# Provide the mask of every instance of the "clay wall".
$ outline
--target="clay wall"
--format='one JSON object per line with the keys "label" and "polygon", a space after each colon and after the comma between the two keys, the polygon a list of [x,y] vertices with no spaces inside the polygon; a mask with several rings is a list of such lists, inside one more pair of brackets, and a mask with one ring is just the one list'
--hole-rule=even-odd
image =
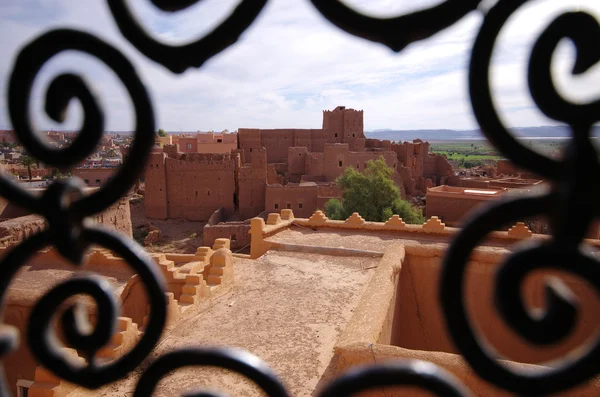
{"label": "clay wall", "polygon": [[239,169],[238,188],[239,186],[239,214],[241,218],[246,219],[255,216],[264,210],[265,200],[265,192],[267,177],[267,154],[264,148],[254,150],[249,154],[250,164],[246,164]]}
{"label": "clay wall", "polygon": [[198,151],[198,142],[196,137],[192,137],[179,137],[179,139],[178,143],[180,152],[185,153],[197,153]]}
{"label": "clay wall", "polygon": [[[582,306],[578,308],[578,318],[576,327],[566,340],[541,349],[519,338],[495,312],[493,305],[494,281],[498,263],[474,261],[469,264],[469,270],[466,275],[466,295],[467,309],[481,334],[485,335],[486,340],[510,360],[525,363],[541,363],[566,354],[574,347],[582,346],[595,327],[595,315],[600,309],[600,300],[586,284],[575,277],[563,273],[548,271],[539,272],[527,278],[522,289],[527,307],[545,308],[544,280],[549,274],[558,275],[579,298]],[[439,302],[439,281],[442,258],[440,252],[440,256],[430,257],[407,255],[400,274],[394,326],[391,344],[413,350],[456,353],[445,325]],[[412,287],[419,284],[417,289]]]}
{"label": "clay wall", "polygon": [[307,154],[306,159],[305,171],[307,176],[320,176],[324,175],[323,169],[324,153],[317,153],[313,152]]}
{"label": "clay wall", "polygon": [[[28,179],[29,175],[28,171],[26,167],[12,165],[4,165],[4,171],[11,174],[16,175],[21,179]],[[48,168],[42,168],[32,167],[31,172],[32,178],[40,178],[51,175],[53,170]]]}
{"label": "clay wall", "polygon": [[[223,220],[223,214],[224,212],[222,208],[216,209],[207,221],[206,225],[210,225],[209,226],[218,224],[219,223]],[[213,245],[208,245],[211,246]]]}
{"label": "clay wall", "polygon": [[145,177],[145,216],[152,219],[166,219],[169,217],[167,207],[167,185],[165,165],[166,153],[151,153],[149,157],[149,164],[146,168]]}
{"label": "clay wall", "polygon": [[309,151],[313,150],[312,149],[313,131],[318,131],[320,130],[304,129],[295,130],[293,146],[296,147],[305,147]]}
{"label": "clay wall", "polygon": [[156,136],[155,139],[155,144],[156,146],[161,148],[165,146],[163,145],[169,145],[173,144],[173,137],[172,135],[168,135],[164,137]]}
{"label": "clay wall", "polygon": [[0,130],[0,142],[3,143],[8,143],[12,144],[14,143],[18,143],[18,141],[14,132],[14,130]]}
{"label": "clay wall", "polygon": [[526,170],[521,169],[509,160],[505,159],[500,159],[497,163],[496,175],[498,176],[502,175],[509,176],[507,175],[514,176],[520,175],[521,178],[526,179],[533,179],[538,180],[542,179],[542,178]]}
{"label": "clay wall", "polygon": [[102,185],[107,182],[118,169],[119,168],[77,168],[72,170],[72,175],[81,178],[87,186],[97,187]]}
{"label": "clay wall", "polygon": [[[7,219],[0,222],[0,247],[11,246],[20,242],[32,235],[44,229],[46,223],[45,219],[39,216],[30,214],[30,212],[15,205],[2,200],[0,206],[6,204],[2,214]],[[127,198],[123,198],[103,212],[91,218],[92,223],[101,225],[117,231],[129,237],[133,236],[129,203]]]}
{"label": "clay wall", "polygon": [[232,143],[197,143],[197,153],[229,153],[233,150],[237,149],[237,141]]}
{"label": "clay wall", "polygon": [[287,157],[288,147],[306,147],[309,152],[323,152],[325,143],[349,143],[353,141],[352,146],[361,147],[363,141],[353,140],[364,137],[363,110],[359,111],[341,106],[331,111],[323,111],[323,129],[238,129],[239,148],[244,150],[247,155],[252,150],[264,147],[267,151],[267,159],[268,163],[279,162],[284,162]]}
{"label": "clay wall", "polygon": [[235,180],[236,162],[229,155],[219,154],[212,155],[202,154],[184,154],[179,161],[168,157],[165,161],[165,167],[167,191],[167,210],[168,218],[182,218],[200,221],[207,220],[217,208],[223,207],[226,216],[231,216],[235,209],[234,199],[235,189]]}
{"label": "clay wall", "polygon": [[163,150],[163,151],[169,158],[178,159],[179,157],[180,152],[179,148],[179,144],[175,144],[171,145],[164,145]]}
{"label": "clay wall", "polygon": [[221,133],[213,133],[210,132],[206,133],[200,133],[196,135],[197,143],[197,152],[202,153],[229,153],[233,150],[237,149],[238,145],[237,138],[237,133],[229,133],[225,134]]}
{"label": "clay wall", "polygon": [[427,190],[426,201],[426,218],[436,216],[448,226],[455,226],[468,216],[469,213],[490,200],[499,199],[503,192],[502,190],[490,189],[480,189],[471,191],[467,188],[451,187],[445,185]]}
{"label": "clay wall", "polygon": [[40,231],[45,229],[46,222],[43,217],[36,215],[26,215],[16,218],[7,220],[0,222],[0,246],[5,247],[12,246],[21,242],[27,238]]}
{"label": "clay wall", "polygon": [[490,183],[490,181],[485,179],[469,178],[460,178],[459,182],[460,181],[458,186],[462,187],[475,188],[491,188]]}
{"label": "clay wall", "polygon": [[344,113],[340,106],[332,111],[327,110],[323,111],[323,130],[328,131],[329,135],[326,137],[328,143],[343,143],[344,131]]}
{"label": "clay wall", "polygon": [[287,160],[288,148],[294,145],[294,129],[274,129],[264,130],[261,130],[261,144],[267,151],[267,162],[271,163],[276,162],[284,162]]}
{"label": "clay wall", "polygon": [[101,225],[110,229],[115,230],[129,237],[133,237],[132,230],[131,215],[129,199],[126,197],[121,199],[100,214],[93,217],[93,221],[97,224]]}
{"label": "clay wall", "polygon": [[288,157],[287,161],[288,169],[289,173],[302,175],[306,173],[306,157],[309,151],[306,147],[290,147],[288,150]]}
{"label": "clay wall", "polygon": [[239,128],[238,131],[238,135],[239,149],[242,149],[244,152],[244,158],[249,159],[250,153],[254,150],[262,148],[261,139],[261,129],[253,129]]}
{"label": "clay wall", "polygon": [[[455,353],[439,304],[439,281],[444,248],[398,244],[386,250],[357,307],[352,318],[341,335],[334,349],[336,356],[332,361],[336,363],[335,374],[342,374],[353,366],[396,359],[424,359],[449,371],[477,397],[507,397],[512,394],[496,388],[483,380],[471,370],[462,357]],[[515,362],[505,363],[514,370],[544,372],[547,368],[519,363],[543,363],[572,351],[576,347],[582,346],[594,331],[593,313],[600,308],[600,300],[592,292],[590,287],[574,277],[562,277],[570,288],[584,304],[574,332],[565,340],[548,348],[541,349],[519,338],[496,313],[493,303],[494,281],[501,255],[481,255],[469,264],[466,274],[465,299],[470,320],[474,323],[478,333],[505,358]],[[553,272],[539,272],[533,277],[529,277],[525,284],[523,298],[528,307],[545,308],[544,279]],[[599,383],[597,378],[560,395],[572,397],[598,394]],[[390,388],[384,393],[388,396],[400,397],[406,395],[406,389]],[[414,390],[409,395],[417,397],[429,397],[430,393]],[[362,393],[368,397],[381,395],[380,389]]]}
{"label": "clay wall", "polygon": [[364,151],[366,146],[366,139],[364,138],[354,138],[349,141],[350,150],[356,152],[360,151]]}
{"label": "clay wall", "polygon": [[326,181],[333,181],[342,174],[347,167],[353,167],[362,172],[366,167],[368,160],[375,160],[383,157],[388,166],[396,170],[397,160],[395,153],[391,152],[350,152],[348,144],[326,144],[323,156],[323,173]]}
{"label": "clay wall", "polygon": [[301,185],[293,184],[283,185],[269,185],[266,187],[265,204],[265,209],[274,212],[278,212],[282,209],[292,209],[297,216],[308,217],[317,209],[317,198],[319,191],[318,187],[316,183],[306,183]]}
{"label": "clay wall", "polygon": [[223,238],[230,239],[230,247],[233,251],[247,247],[250,243],[250,236],[249,232],[251,227],[249,222],[243,221],[245,222],[229,222],[221,224],[205,225],[203,230],[204,246],[213,246],[216,239]]}
{"label": "clay wall", "polygon": [[363,112],[362,110],[346,109],[343,113],[343,128],[344,142],[349,142],[353,138],[364,138]]}

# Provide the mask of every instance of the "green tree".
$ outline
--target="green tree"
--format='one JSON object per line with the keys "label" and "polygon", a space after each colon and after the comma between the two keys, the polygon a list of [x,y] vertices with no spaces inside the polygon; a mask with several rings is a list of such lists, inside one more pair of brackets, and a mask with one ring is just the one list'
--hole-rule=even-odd
{"label": "green tree", "polygon": [[168,134],[163,130],[165,129],[160,129],[157,131],[157,135],[160,137],[166,137]]}
{"label": "green tree", "polygon": [[31,157],[27,155],[24,155],[20,157],[20,162],[23,166],[27,167],[28,177],[30,182],[32,179],[32,174],[31,167],[37,163],[36,160]]}
{"label": "green tree", "polygon": [[383,158],[380,159],[368,161],[365,171],[361,173],[352,167],[346,168],[343,174],[336,181],[343,191],[342,202],[335,199],[330,200],[326,203],[325,210],[328,218],[340,220],[345,219],[354,212],[358,212],[363,218],[369,221],[385,221],[394,214],[398,214],[406,223],[422,223],[424,219],[421,211],[401,199],[400,191],[391,178],[394,170],[387,166]]}

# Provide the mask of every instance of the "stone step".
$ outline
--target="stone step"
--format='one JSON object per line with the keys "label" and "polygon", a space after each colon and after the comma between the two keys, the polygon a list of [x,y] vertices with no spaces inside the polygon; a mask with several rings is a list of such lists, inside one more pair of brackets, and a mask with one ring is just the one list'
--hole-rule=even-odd
{"label": "stone step", "polygon": [[182,295],[196,295],[197,291],[197,285],[185,284],[182,288]]}
{"label": "stone step", "polygon": [[195,295],[182,295],[179,301],[181,305],[186,304],[191,304],[193,305],[197,303],[197,296]]}

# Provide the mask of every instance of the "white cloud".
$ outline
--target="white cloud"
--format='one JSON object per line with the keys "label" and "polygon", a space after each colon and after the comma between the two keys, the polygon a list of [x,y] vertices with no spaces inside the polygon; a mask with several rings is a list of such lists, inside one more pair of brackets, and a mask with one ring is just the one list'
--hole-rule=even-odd
{"label": "white cloud", "polygon": [[[307,0],[271,0],[256,21],[235,45],[213,58],[201,69],[191,69],[179,77],[148,60],[121,36],[103,0],[4,0],[0,7],[0,49],[5,56],[0,60],[0,91],[5,92],[11,63],[20,46],[49,28],[72,27],[100,36],[119,49],[134,63],[152,95],[158,126],[170,130],[236,129],[242,127],[274,128],[278,127],[317,128],[321,126],[321,110],[343,105],[364,109],[366,129],[393,128],[402,129],[425,128],[476,128],[468,97],[467,72],[470,50],[481,21],[481,13],[474,12],[452,27],[428,40],[411,45],[398,55],[383,46],[353,37],[327,22]],[[535,1],[517,14],[504,29],[494,58],[493,77],[495,99],[507,124],[523,126],[554,123],[536,110],[527,90],[525,72],[531,43],[559,11],[567,9],[563,0]],[[73,55],[61,56],[44,69],[36,85],[33,105],[40,127],[75,128],[80,119],[75,105],[68,123],[62,126],[53,125],[41,113],[41,101],[48,81],[60,68],[76,69],[98,85],[107,118],[106,128],[112,130],[132,129],[133,120],[128,99],[118,80],[95,60]],[[165,42],[178,43],[193,40],[216,26],[239,0],[206,0],[188,12],[168,14],[155,11],[147,0],[132,2],[146,29]],[[582,77],[572,78],[569,73],[573,55],[567,46],[556,55],[557,87],[570,98],[587,101],[597,97],[600,80],[599,66]],[[375,15],[396,15],[441,2],[437,0],[344,0],[363,12]],[[9,124],[5,96],[0,97],[0,126]],[[595,0],[578,2],[599,16],[600,6]]]}

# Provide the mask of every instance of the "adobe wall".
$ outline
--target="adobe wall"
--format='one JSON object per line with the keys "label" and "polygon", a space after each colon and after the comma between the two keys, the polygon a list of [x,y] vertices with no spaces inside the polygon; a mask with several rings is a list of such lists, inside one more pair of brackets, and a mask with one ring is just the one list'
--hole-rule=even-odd
{"label": "adobe wall", "polygon": [[[234,199],[235,185],[236,159],[224,154],[183,154],[180,160],[165,158],[167,218],[182,218],[200,221],[207,220],[217,208],[222,208],[227,216],[231,216],[235,209]],[[146,191],[146,196],[154,193]]]}
{"label": "adobe wall", "polygon": [[437,154],[428,153],[424,158],[424,169],[423,176],[432,180],[435,186],[447,184],[449,179],[451,179],[454,175],[454,171],[452,166],[445,157]]}
{"label": "adobe wall", "polygon": [[[455,376],[477,397],[507,397],[512,395],[489,384],[476,375],[460,355],[451,353],[453,349],[439,305],[439,277],[441,273],[441,259],[446,248],[437,246],[402,245],[390,247],[386,250],[351,319],[334,348],[335,369],[326,379],[332,378],[346,371],[353,366],[396,359],[416,359],[430,362],[443,368]],[[479,254],[470,265],[467,275],[466,295],[467,309],[480,329],[478,333],[510,358],[524,362],[541,362],[565,353],[580,345],[594,333],[593,313],[599,309],[600,301],[585,284],[572,278],[566,281],[578,297],[587,302],[581,310],[583,315],[571,337],[562,343],[549,349],[535,348],[515,335],[497,315],[493,305],[494,280],[496,268],[503,255]],[[545,308],[542,280],[544,276],[540,274],[528,281],[524,300],[532,307]],[[600,386],[599,377],[560,395],[572,397],[597,394]],[[415,389],[386,388],[385,395],[397,397],[403,396],[411,389],[410,396],[425,397],[431,394]],[[506,361],[513,369],[544,371],[542,367]],[[361,394],[371,397],[380,396],[382,390],[373,390]]]}
{"label": "adobe wall", "polygon": [[[28,179],[29,175],[28,171],[26,167],[12,165],[10,164],[4,164],[4,171],[8,173],[18,175],[20,179]],[[52,175],[52,169],[46,168],[40,168],[32,167],[31,172],[32,178],[41,178],[47,176]]]}
{"label": "adobe wall", "polygon": [[302,175],[306,173],[306,158],[309,152],[308,147],[289,147],[288,150],[287,164],[289,173],[291,174]]}
{"label": "adobe wall", "polygon": [[[32,215],[28,212],[22,209],[18,210],[24,214],[17,217],[0,222],[0,247],[8,247],[19,243],[30,236],[45,229],[46,222],[43,217],[36,215]],[[93,224],[99,224],[113,230],[115,230],[129,237],[132,237],[132,227],[129,202],[127,198],[122,198],[102,213],[91,218]],[[18,208],[10,203],[7,208],[10,213],[10,208]]]}
{"label": "adobe wall", "polygon": [[[551,275],[558,275],[579,298],[578,318],[576,327],[566,340],[541,349],[518,338],[496,312],[493,304],[495,287],[494,282],[499,261],[485,262],[481,260],[471,262],[466,277],[466,294],[464,299],[467,303],[467,310],[472,316],[474,322],[489,342],[508,359],[524,363],[541,363],[566,354],[574,348],[582,345],[594,333],[596,316],[600,309],[600,300],[586,283],[575,277],[552,271],[540,271],[529,277],[522,288],[523,298],[528,308],[545,308],[544,279]],[[419,253],[415,255],[407,255],[400,276],[391,344],[413,350],[437,352],[457,353],[450,339],[439,303],[439,287],[443,250],[438,249],[435,253],[424,256]]]}
{"label": "adobe wall", "polygon": [[126,197],[121,199],[100,214],[93,217],[95,223],[119,232],[129,237],[133,237],[132,230],[131,213],[130,208],[129,199]]}
{"label": "adobe wall", "polygon": [[499,176],[499,175],[514,176],[520,175],[523,179],[536,179],[538,180],[542,178],[526,170],[521,169],[509,160],[505,159],[502,159],[497,161],[496,171],[496,175]]}
{"label": "adobe wall", "polygon": [[387,165],[395,170],[397,165],[397,159],[395,153],[390,151],[374,152],[350,152],[349,145],[345,143],[343,144],[326,144],[323,156],[323,173],[326,181],[333,181],[342,174],[347,167],[354,167],[361,172],[364,171],[369,160],[376,160],[383,157]]}
{"label": "adobe wall", "polygon": [[267,163],[278,163],[285,162],[288,157],[288,147],[306,147],[309,152],[323,152],[326,143],[352,143],[353,147],[361,147],[362,141],[353,141],[358,138],[364,138],[363,110],[347,109],[343,106],[339,106],[331,111],[323,111],[323,129],[250,129],[242,128],[238,130],[239,148],[244,150],[246,156],[253,150],[263,147],[267,150]]}
{"label": "adobe wall", "polygon": [[102,185],[107,182],[118,169],[119,168],[77,168],[72,170],[72,175],[81,178],[87,186],[93,187],[97,187]]}
{"label": "adobe wall", "polygon": [[238,195],[239,205],[238,211],[241,218],[246,219],[255,216],[264,210],[265,200],[265,192],[267,177],[267,154],[265,148],[258,148],[249,153],[250,163],[245,165],[239,169],[238,185],[239,191]]}
{"label": "adobe wall", "polygon": [[230,239],[231,250],[238,250],[247,247],[251,241],[249,232],[251,227],[250,223],[246,221],[242,222],[228,222],[223,224],[205,225],[203,230],[204,246],[213,246],[216,239],[223,238]]}
{"label": "adobe wall", "polygon": [[185,153],[197,153],[198,151],[198,142],[196,137],[179,137],[178,143],[179,149],[180,152]]}
{"label": "adobe wall", "polygon": [[197,153],[229,153],[233,150],[237,149],[237,141],[232,143],[197,143]]}
{"label": "adobe wall", "polygon": [[283,185],[267,185],[265,199],[265,208],[270,211],[274,212],[278,212],[282,209],[292,209],[297,216],[308,217],[317,209],[317,198],[319,194],[319,190],[316,183],[308,183],[300,185],[293,184]]}
{"label": "adobe wall", "polygon": [[19,243],[30,236],[44,229],[45,229],[46,222],[43,217],[36,215],[28,215],[0,222],[0,246],[6,247],[14,245]]}
{"label": "adobe wall", "polygon": [[174,159],[178,159],[180,154],[179,145],[180,144],[174,144],[172,145],[164,145],[163,150],[163,151],[167,156],[168,157]]}
{"label": "adobe wall", "polygon": [[[426,197],[426,218],[436,216],[447,225],[453,227],[459,225],[463,220],[467,218],[469,213],[473,211],[490,200],[499,198],[502,192],[495,195],[486,195],[468,194],[457,192],[463,188],[455,188],[456,192],[454,191],[447,192],[428,189]],[[442,186],[435,189],[438,189],[447,186]]]}
{"label": "adobe wall", "polygon": [[167,185],[165,165],[166,153],[151,153],[149,157],[149,164],[146,168],[145,173],[145,194],[144,198],[145,212],[146,217],[153,219],[166,219],[169,217],[167,207]]}
{"label": "adobe wall", "polygon": [[329,130],[329,143],[348,143],[351,138],[357,137],[364,138],[364,114],[362,110],[348,109],[344,106],[339,106],[331,111],[327,110],[323,111],[323,130]]}

